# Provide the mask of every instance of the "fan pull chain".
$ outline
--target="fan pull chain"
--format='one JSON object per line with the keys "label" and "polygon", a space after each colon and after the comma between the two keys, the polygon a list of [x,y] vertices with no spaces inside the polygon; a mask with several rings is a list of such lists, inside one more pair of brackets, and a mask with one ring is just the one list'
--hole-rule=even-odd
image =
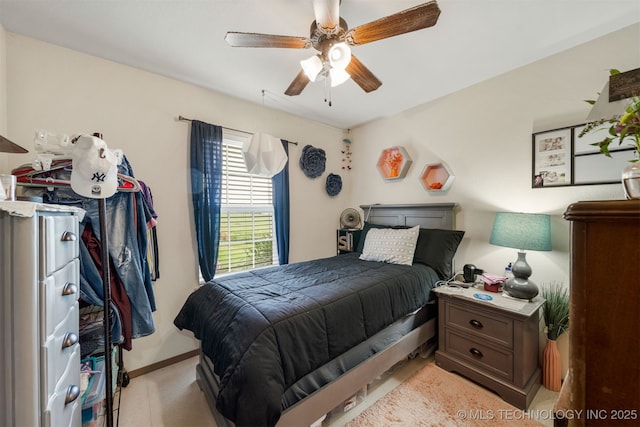
{"label": "fan pull chain", "polygon": [[327,72],[325,80],[324,78],[325,90],[325,97],[324,102],[328,104],[330,108],[332,106],[331,95],[331,78],[329,72],[328,74]]}

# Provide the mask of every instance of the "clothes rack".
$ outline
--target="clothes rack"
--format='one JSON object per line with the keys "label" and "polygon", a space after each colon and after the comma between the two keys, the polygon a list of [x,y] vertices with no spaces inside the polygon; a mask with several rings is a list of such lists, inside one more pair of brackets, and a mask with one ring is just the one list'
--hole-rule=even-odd
{"label": "clothes rack", "polygon": [[[12,175],[16,176],[17,184],[28,187],[69,188],[71,183],[67,180],[53,178],[49,175],[53,172],[71,168],[72,164],[72,160],[68,158],[62,158],[49,162],[47,166],[40,164],[40,168],[36,168],[32,165],[24,165],[12,170]],[[141,187],[138,181],[134,178],[119,172],[117,175],[119,182],[117,189],[119,191],[135,192],[140,191]]]}
{"label": "clothes rack", "polygon": [[103,316],[105,351],[105,391],[106,427],[113,427],[113,393],[112,372],[111,331],[110,319],[109,317],[111,298],[109,261],[108,246],[108,238],[106,226],[106,203],[104,198],[98,199],[100,230],[102,241],[102,272],[104,305]]}
{"label": "clothes rack", "polygon": [[[104,352],[105,397],[106,423],[106,427],[113,427],[113,391],[112,368],[111,331],[110,312],[111,296],[109,258],[108,243],[108,236],[106,224],[106,202],[105,198],[98,198],[99,216],[99,224],[101,236],[102,262],[103,302]],[[94,133],[93,136],[102,139],[102,133]],[[119,357],[120,364],[123,357]]]}
{"label": "clothes rack", "polygon": [[[119,287],[112,290],[113,281],[117,280],[118,271],[111,271],[111,243],[114,243],[113,234],[118,228],[108,231],[111,218],[111,199],[107,210],[107,196],[103,194],[82,195],[74,192],[69,175],[73,168],[73,163],[69,152],[47,151],[38,155],[31,164],[26,164],[12,170],[18,185],[26,187],[25,194],[37,194],[39,189],[47,189],[42,193],[45,203],[78,204],[78,198],[87,197],[95,200],[91,206],[93,221],[89,220],[87,224],[93,222],[93,234],[100,231],[101,241],[92,241],[95,249],[92,253],[85,253],[96,263],[93,275],[93,289],[86,300],[87,306],[95,306],[93,321],[102,320],[102,325],[95,324],[93,341],[89,340],[86,348],[89,354],[93,354],[103,362],[102,373],[105,377],[99,379],[105,393],[100,396],[101,404],[100,412],[92,407],[92,414],[98,418],[102,418],[101,425],[112,427],[118,423],[120,388],[128,385],[129,377],[124,368],[122,349],[131,349],[114,342],[118,333],[113,327],[115,323],[119,324],[119,331],[122,327],[122,318],[115,319],[114,316],[122,315],[119,304],[121,296]],[[121,193],[118,200],[132,200],[142,196],[125,197],[127,193],[142,193],[141,183],[134,178],[132,169],[123,155],[122,161],[124,166],[118,170],[116,192]],[[147,310],[155,311],[155,304],[148,288],[146,294],[149,299],[149,306],[143,305]],[[141,334],[153,333],[152,324],[145,324]],[[91,136],[102,139],[101,133],[93,133]],[[138,219],[146,215],[145,214],[134,216]],[[131,328],[127,335],[131,340]],[[141,285],[147,287],[146,279]],[[114,244],[119,244],[117,236]],[[102,307],[102,314],[97,310]],[[110,194],[114,194],[112,186]]]}

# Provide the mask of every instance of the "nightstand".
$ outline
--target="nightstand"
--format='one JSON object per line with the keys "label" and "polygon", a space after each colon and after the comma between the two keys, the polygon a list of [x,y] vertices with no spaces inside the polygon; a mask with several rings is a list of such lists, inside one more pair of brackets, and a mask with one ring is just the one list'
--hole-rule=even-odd
{"label": "nightstand", "polygon": [[484,386],[500,395],[507,402],[521,409],[527,409],[540,386],[541,374],[539,363],[539,354],[540,308],[544,300],[538,295],[532,302],[505,297],[500,293],[493,293],[472,287],[466,289],[443,286],[434,289],[438,297],[439,346],[435,358],[437,365],[448,371],[454,371]]}
{"label": "nightstand", "polygon": [[338,255],[352,252],[356,250],[357,248],[362,231],[361,229],[337,229],[337,253]]}

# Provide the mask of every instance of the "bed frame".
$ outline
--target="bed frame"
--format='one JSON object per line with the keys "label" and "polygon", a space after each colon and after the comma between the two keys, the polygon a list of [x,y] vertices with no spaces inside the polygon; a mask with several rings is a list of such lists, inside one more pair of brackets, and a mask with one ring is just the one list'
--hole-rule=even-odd
{"label": "bed frame", "polygon": [[[384,349],[350,370],[304,399],[286,409],[279,420],[276,426],[309,426],[353,395],[362,388],[389,369],[427,341],[432,344],[428,351],[434,351],[437,344],[436,337],[437,330],[435,318],[424,323]],[[439,204],[377,205],[361,205],[364,215],[365,221],[374,224],[394,226],[413,226],[418,225],[424,228],[454,229],[454,212],[457,205],[453,203],[443,203]],[[232,427],[234,424],[219,413],[216,408],[216,398],[218,391],[218,384],[210,361],[200,350],[200,361],[196,368],[196,379],[207,400],[209,406],[219,427]]]}

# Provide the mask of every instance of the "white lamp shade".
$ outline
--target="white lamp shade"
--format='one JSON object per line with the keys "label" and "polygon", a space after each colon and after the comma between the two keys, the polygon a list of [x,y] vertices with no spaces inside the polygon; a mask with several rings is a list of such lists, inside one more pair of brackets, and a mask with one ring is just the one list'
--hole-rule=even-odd
{"label": "white lamp shade", "polygon": [[330,71],[331,87],[334,87],[339,85],[343,83],[349,79],[350,75],[343,69],[333,69],[333,67]]}
{"label": "white lamp shade", "polygon": [[322,61],[318,55],[316,55],[307,59],[299,61],[304,72],[311,81],[315,82],[323,67]]}
{"label": "white lamp shade", "polygon": [[351,51],[349,47],[346,43],[341,42],[333,45],[330,49],[328,53],[329,61],[332,69],[338,69],[343,70],[347,67],[351,60]]}
{"label": "white lamp shade", "polygon": [[288,158],[280,139],[270,135],[257,132],[243,147],[243,154],[248,173],[258,175],[272,177],[281,171],[286,165]]}

